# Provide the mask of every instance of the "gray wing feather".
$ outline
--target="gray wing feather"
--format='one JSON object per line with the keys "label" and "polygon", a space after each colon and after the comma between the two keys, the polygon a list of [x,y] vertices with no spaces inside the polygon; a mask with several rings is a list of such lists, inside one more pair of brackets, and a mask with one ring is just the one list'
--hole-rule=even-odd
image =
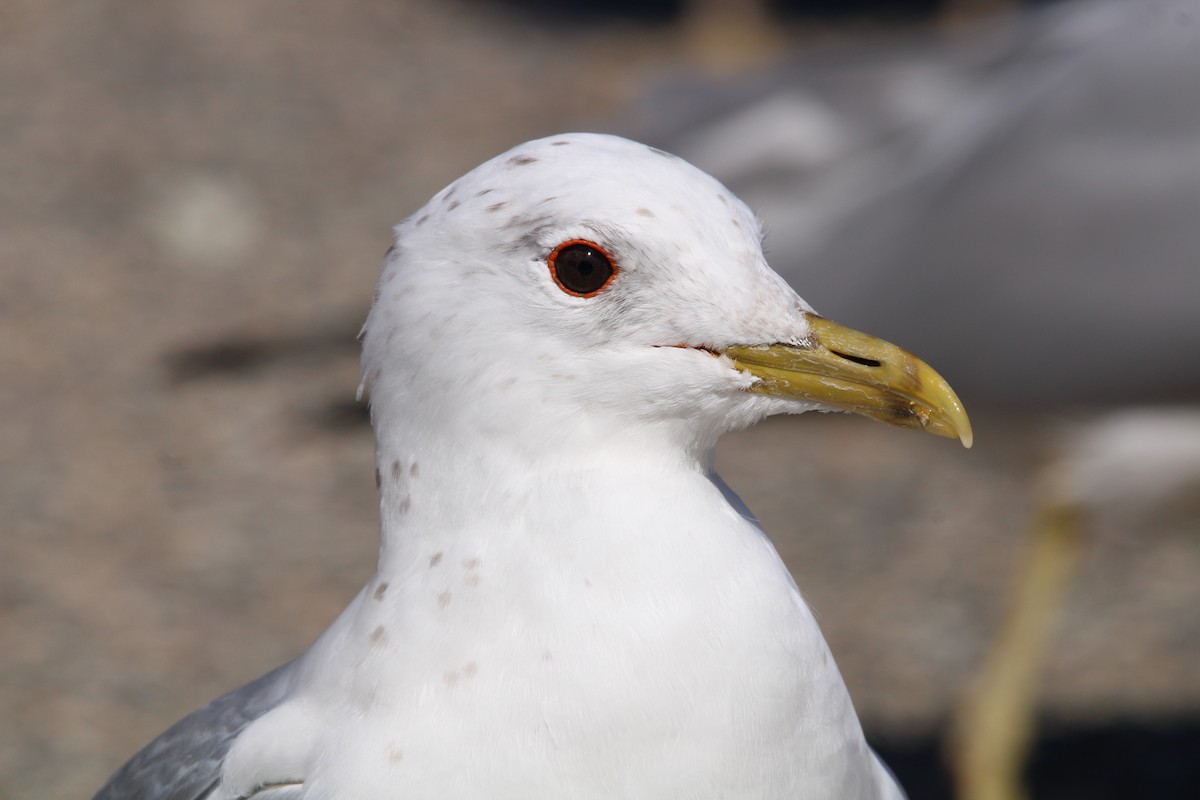
{"label": "gray wing feather", "polygon": [[182,719],[151,742],[122,766],[94,796],[93,800],[199,800],[208,795],[218,782],[222,762],[236,737],[252,722],[281,703],[290,693],[294,660],[220,697]]}

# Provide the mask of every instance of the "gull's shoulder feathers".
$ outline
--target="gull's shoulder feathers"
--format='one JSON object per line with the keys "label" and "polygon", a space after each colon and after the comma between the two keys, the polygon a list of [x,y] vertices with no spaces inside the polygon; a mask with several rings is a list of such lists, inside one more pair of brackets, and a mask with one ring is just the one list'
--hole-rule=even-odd
{"label": "gull's shoulder feathers", "polygon": [[210,796],[220,779],[223,762],[235,739],[254,721],[281,704],[291,694],[294,660],[235,690],[231,691],[185,717],[148,744],[110,778],[92,800],[200,800]]}

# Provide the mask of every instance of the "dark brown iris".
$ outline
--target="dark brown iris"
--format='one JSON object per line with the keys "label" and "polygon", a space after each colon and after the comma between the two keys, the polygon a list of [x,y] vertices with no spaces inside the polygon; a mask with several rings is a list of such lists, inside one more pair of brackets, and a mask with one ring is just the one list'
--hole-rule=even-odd
{"label": "dark brown iris", "polygon": [[582,297],[592,297],[607,287],[615,275],[617,270],[608,254],[597,244],[581,240],[572,240],[559,245],[553,250],[548,258],[551,274],[558,286],[570,294]]}

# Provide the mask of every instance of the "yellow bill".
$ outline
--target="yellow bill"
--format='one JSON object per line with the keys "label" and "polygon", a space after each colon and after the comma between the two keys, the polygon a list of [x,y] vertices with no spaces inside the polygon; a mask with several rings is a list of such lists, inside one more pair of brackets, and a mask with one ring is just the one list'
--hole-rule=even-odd
{"label": "yellow bill", "polygon": [[901,427],[917,428],[942,436],[959,439],[969,449],[974,441],[971,426],[961,402],[945,380],[927,364],[895,345],[809,313],[810,341],[801,346],[779,344],[729,347],[723,351],[738,368],[761,379],[748,389],[757,393],[808,400],[840,410],[855,413]]}

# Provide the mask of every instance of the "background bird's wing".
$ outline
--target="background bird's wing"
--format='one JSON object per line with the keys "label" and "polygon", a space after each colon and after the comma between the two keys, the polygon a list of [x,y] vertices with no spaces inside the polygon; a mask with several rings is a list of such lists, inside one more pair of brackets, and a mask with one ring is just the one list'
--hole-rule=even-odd
{"label": "background bird's wing", "polygon": [[220,697],[182,719],[151,742],[120,768],[98,792],[92,800],[199,800],[207,796],[218,782],[223,759],[237,736],[253,721],[280,704],[290,693],[294,660]]}

